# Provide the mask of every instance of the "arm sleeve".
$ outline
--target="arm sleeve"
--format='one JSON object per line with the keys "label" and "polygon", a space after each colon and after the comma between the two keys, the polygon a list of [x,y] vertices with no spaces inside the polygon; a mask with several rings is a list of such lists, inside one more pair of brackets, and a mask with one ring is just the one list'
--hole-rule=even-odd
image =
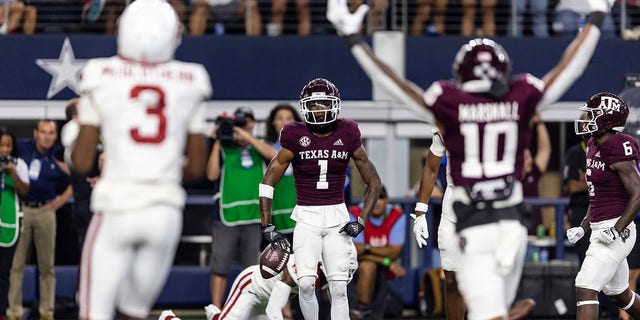
{"label": "arm sleeve", "polygon": [[[383,69],[382,65],[377,60],[372,57],[372,53],[362,45],[355,45],[351,47],[351,53],[364,71],[372,81],[383,87],[386,91],[394,96],[402,102],[404,107],[415,113],[420,119],[429,123],[435,124],[435,119],[431,111],[424,107],[422,101],[418,101],[406,90],[406,86],[402,86],[397,77],[391,77],[390,71],[384,72],[389,68]],[[411,89],[415,91],[423,91],[413,84],[410,84]]]}
{"label": "arm sleeve", "polygon": [[73,142],[76,139],[79,132],[80,127],[78,123],[78,122],[71,120],[62,128],[60,136],[62,145],[66,148],[70,147]]}
{"label": "arm sleeve", "polygon": [[[555,102],[561,97],[582,74],[586,68],[595,50],[600,37],[601,32],[599,28],[589,28],[587,34],[581,42],[575,43],[576,47],[573,57],[562,69],[554,80],[550,85],[546,87],[542,98],[537,106],[538,110],[542,108],[546,107]],[[572,43],[567,50],[571,49],[575,42]]]}
{"label": "arm sleeve", "polygon": [[18,158],[16,165],[16,171],[19,179],[23,182],[28,185],[29,184],[28,167],[26,163],[22,158]]}
{"label": "arm sleeve", "polygon": [[201,134],[205,134],[205,129],[206,125],[204,117],[205,109],[205,102],[200,102],[195,108],[189,124],[189,133],[195,134],[199,133]]}
{"label": "arm sleeve", "polygon": [[100,83],[99,78],[100,63],[91,59],[84,68],[82,72],[82,76],[79,85],[81,96],[78,106],[78,121],[80,125],[89,125],[99,127],[101,123],[101,119],[97,104],[92,97],[92,92],[98,89]]}
{"label": "arm sleeve", "polygon": [[433,136],[432,141],[430,148],[431,153],[441,158],[445,156],[446,149],[444,145],[444,142],[440,134],[436,131]]}

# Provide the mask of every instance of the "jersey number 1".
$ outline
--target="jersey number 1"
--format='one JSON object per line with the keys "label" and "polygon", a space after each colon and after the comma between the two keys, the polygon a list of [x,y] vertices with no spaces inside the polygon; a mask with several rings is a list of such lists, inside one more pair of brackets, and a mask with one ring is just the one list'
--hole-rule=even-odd
{"label": "jersey number 1", "polygon": [[165,139],[166,133],[166,118],[164,113],[165,103],[165,95],[163,90],[156,86],[136,86],[131,89],[130,96],[133,99],[137,99],[140,95],[142,93],[146,91],[157,95],[157,101],[154,105],[146,106],[146,113],[150,116],[157,117],[158,125],[157,132],[153,135],[145,135],[141,134],[138,128],[133,128],[130,130],[130,134],[133,140],[140,143],[145,143],[156,144],[160,143]]}

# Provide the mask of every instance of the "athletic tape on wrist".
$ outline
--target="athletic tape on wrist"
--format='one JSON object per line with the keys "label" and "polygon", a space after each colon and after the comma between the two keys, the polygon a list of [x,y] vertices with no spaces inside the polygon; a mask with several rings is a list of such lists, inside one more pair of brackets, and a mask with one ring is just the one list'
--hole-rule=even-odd
{"label": "athletic tape on wrist", "polygon": [[260,183],[259,186],[259,197],[265,197],[271,199],[273,199],[274,189],[272,186]]}
{"label": "athletic tape on wrist", "polygon": [[428,211],[428,204],[427,204],[423,202],[417,202],[414,211],[426,212],[425,213]]}

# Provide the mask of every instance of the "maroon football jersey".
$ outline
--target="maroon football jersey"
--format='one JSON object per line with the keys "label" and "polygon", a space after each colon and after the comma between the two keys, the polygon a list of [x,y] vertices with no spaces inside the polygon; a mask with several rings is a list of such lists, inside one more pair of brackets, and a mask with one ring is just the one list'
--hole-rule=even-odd
{"label": "maroon football jersey", "polygon": [[335,129],[330,135],[323,137],[314,136],[304,123],[300,122],[289,123],[282,129],[280,140],[282,147],[291,151],[296,156],[292,162],[293,167],[298,205],[330,205],[344,203],[344,188],[347,170],[352,155],[362,144],[360,131],[357,124],[353,121],[348,119],[337,119]]}
{"label": "maroon football jersey", "polygon": [[613,171],[610,166],[614,163],[633,160],[637,161],[639,157],[637,140],[628,134],[616,134],[611,136],[602,144],[596,146],[595,139],[591,138],[587,143],[586,178],[588,187],[591,223],[620,217],[624,212],[629,200],[629,195],[617,172]]}
{"label": "maroon football jersey", "polygon": [[440,126],[444,129],[443,138],[449,154],[448,161],[454,185],[461,186],[471,186],[477,182],[512,176],[522,181],[523,165],[523,152],[529,145],[531,134],[530,121],[542,96],[544,88],[542,81],[528,74],[521,74],[512,78],[509,92],[501,98],[496,99],[482,94],[464,92],[451,81],[439,81],[433,84],[424,95],[424,100],[430,107]]}

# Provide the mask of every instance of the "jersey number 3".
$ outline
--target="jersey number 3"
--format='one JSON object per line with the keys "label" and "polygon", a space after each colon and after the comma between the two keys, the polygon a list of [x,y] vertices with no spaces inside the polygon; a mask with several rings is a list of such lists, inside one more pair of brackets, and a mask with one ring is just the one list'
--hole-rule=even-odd
{"label": "jersey number 3", "polygon": [[143,93],[152,94],[156,95],[157,99],[155,105],[146,105],[146,114],[151,117],[157,117],[158,127],[155,134],[147,135],[141,134],[138,128],[133,128],[130,130],[130,134],[133,140],[139,143],[145,143],[156,144],[160,143],[165,139],[166,133],[166,118],[164,113],[165,103],[165,95],[163,90],[156,86],[134,86],[130,93],[130,97],[135,100]]}

